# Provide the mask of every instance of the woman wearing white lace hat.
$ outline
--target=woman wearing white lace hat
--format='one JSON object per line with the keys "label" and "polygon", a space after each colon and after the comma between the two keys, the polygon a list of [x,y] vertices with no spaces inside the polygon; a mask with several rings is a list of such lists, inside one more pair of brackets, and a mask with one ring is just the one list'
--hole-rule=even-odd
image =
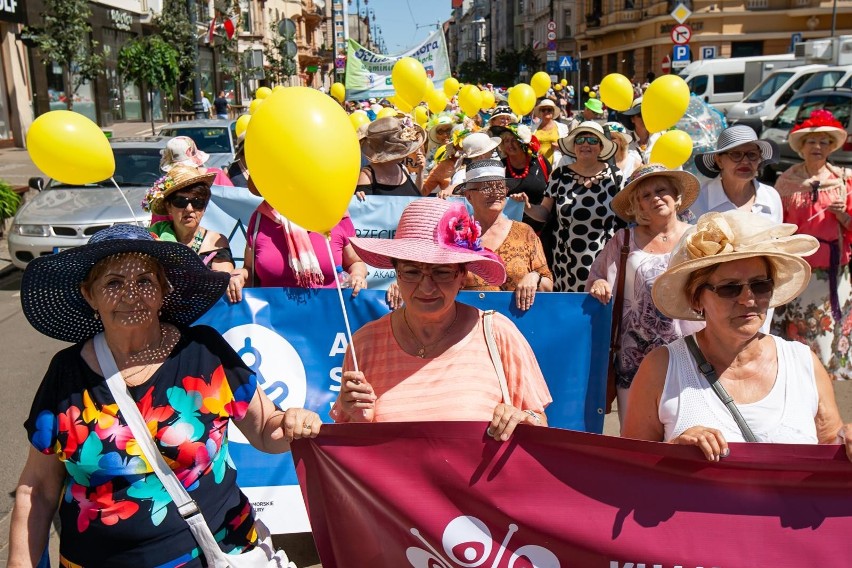
{"label": "woman wearing white lace hat", "polygon": [[708,460],[717,461],[729,454],[728,441],[813,444],[845,443],[847,455],[852,459],[852,425],[843,426],[830,378],[822,364],[806,345],[759,332],[770,307],[788,303],[806,288],[811,270],[804,258],[819,248],[815,237],[794,234],[796,226],[775,223],[765,217],[739,210],[703,215],[674,251],[668,270],[657,278],[652,291],[656,307],[671,319],[704,320],[707,326],[701,331],[654,350],[642,361],[631,388],[623,433],[624,437],[697,446]]}
{"label": "woman wearing white lace hat", "polygon": [[622,177],[620,171],[606,163],[616,152],[616,145],[607,138],[600,124],[591,121],[582,123],[567,136],[559,141],[560,146],[570,157],[576,157],[576,162],[556,168],[552,173],[549,185],[540,205],[532,205],[524,194],[516,194],[527,202],[527,214],[536,220],[547,221],[550,215],[555,215],[557,223],[553,233],[553,263],[551,267],[555,276],[554,290],[566,292],[582,292],[589,274],[589,269],[595,258],[622,223],[610,208],[610,203],[622,186]]}
{"label": "woman wearing white lace hat", "polygon": [[567,125],[557,120],[562,113],[553,100],[543,98],[533,110],[533,117],[539,120],[534,132],[541,145],[540,152],[549,163],[554,165],[558,164],[562,157],[562,153],[557,141],[568,135],[569,129]]}

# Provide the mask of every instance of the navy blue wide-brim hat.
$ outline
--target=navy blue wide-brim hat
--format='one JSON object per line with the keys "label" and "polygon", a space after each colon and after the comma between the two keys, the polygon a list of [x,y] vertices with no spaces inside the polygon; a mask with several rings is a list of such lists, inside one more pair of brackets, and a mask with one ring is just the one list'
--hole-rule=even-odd
{"label": "navy blue wide-brim hat", "polygon": [[226,291],[230,277],[227,273],[214,271],[207,267],[196,253],[184,244],[158,240],[145,228],[133,225],[120,224],[98,231],[87,244],[52,255],[39,257],[30,262],[23,276],[21,288],[21,301],[24,314],[32,326],[43,334],[56,339],[76,343],[92,337],[103,330],[103,325],[81,293],[80,286],[94,266],[102,259],[121,253],[140,253],[152,257],[162,266],[172,287],[171,292],[165,291],[160,320],[184,327],[194,322],[213,306]]}

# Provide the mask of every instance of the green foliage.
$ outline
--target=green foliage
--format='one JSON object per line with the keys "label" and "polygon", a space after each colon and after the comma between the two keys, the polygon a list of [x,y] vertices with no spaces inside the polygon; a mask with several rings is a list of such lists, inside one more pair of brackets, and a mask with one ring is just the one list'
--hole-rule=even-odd
{"label": "green foliage", "polygon": [[136,38],[123,46],[118,55],[118,71],[122,76],[139,85],[146,83],[149,89],[170,92],[177,86],[180,75],[180,69],[178,63],[179,53],[158,36]]}
{"label": "green foliage", "polygon": [[484,61],[467,61],[458,66],[457,76],[461,82],[475,84],[491,83],[500,86],[509,87],[519,82],[519,76],[521,65],[525,65],[531,74],[542,68],[542,62],[530,45],[523,49],[511,51],[501,50],[495,54],[493,68]]}
{"label": "green foliage", "polygon": [[42,21],[40,26],[30,30],[34,35],[34,39],[40,53],[42,61],[47,65],[56,62],[63,70],[66,88],[67,102],[69,110],[73,107],[73,96],[82,84],[92,81],[103,71],[103,57],[98,51],[98,42],[90,41],[91,27],[89,23],[91,13],[87,0],[44,0],[44,10],[41,14]]}
{"label": "green foliage", "polygon": [[8,183],[3,180],[0,180],[0,219],[10,218],[14,216],[22,198],[17,194]]}
{"label": "green foliage", "polygon": [[267,66],[265,70],[266,79],[271,82],[281,84],[284,79],[296,74],[297,70],[294,58],[288,57],[286,53],[286,47],[287,39],[278,34],[278,22],[272,22],[270,25],[270,37],[275,38],[264,45],[264,56]]}
{"label": "green foliage", "polygon": [[196,40],[195,33],[190,22],[186,0],[165,0],[161,14],[154,19],[154,25],[158,30],[158,35],[177,52],[177,61],[180,72],[180,83],[191,81],[195,74],[196,60],[195,48]]}
{"label": "green foliage", "polygon": [[[221,37],[217,36],[214,48],[219,56],[219,70],[233,78],[238,90],[244,78],[252,74],[254,70],[246,58],[247,52],[240,53],[238,44],[239,32],[242,28],[240,4],[239,0],[227,0],[227,2],[217,3],[217,10],[221,8],[224,13],[237,15],[238,17],[235,23],[236,32],[233,38]],[[242,92],[237,99],[242,101]]]}

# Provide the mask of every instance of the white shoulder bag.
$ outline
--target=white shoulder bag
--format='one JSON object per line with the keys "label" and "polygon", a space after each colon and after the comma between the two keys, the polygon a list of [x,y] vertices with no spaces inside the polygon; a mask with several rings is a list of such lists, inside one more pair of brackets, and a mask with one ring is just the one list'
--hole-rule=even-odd
{"label": "white shoulder bag", "polygon": [[254,568],[259,567],[296,568],[283,550],[274,551],[269,531],[259,519],[254,520],[258,536],[258,542],[255,548],[248,552],[237,555],[225,554],[217,543],[196,503],[164,460],[153,439],[135,402],[130,395],[124,382],[102,332],[93,338],[94,347],[101,370],[107,378],[107,384],[118,406],[120,411],[144,455],[176,505],[179,513],[187,523],[195,539],[205,555],[209,566],[216,568]]}

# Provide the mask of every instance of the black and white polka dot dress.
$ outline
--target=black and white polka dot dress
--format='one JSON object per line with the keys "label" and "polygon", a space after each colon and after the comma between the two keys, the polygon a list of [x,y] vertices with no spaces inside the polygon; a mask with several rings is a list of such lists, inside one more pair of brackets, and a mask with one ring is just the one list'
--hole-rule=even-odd
{"label": "black and white polka dot dress", "polygon": [[556,169],[552,174],[545,195],[554,199],[553,213],[556,217],[553,239],[554,246],[553,257],[554,291],[567,292],[583,292],[592,262],[617,229],[624,225],[611,210],[610,203],[619,190],[622,180],[621,171],[608,165],[594,178],[586,178],[577,174],[568,165]]}

